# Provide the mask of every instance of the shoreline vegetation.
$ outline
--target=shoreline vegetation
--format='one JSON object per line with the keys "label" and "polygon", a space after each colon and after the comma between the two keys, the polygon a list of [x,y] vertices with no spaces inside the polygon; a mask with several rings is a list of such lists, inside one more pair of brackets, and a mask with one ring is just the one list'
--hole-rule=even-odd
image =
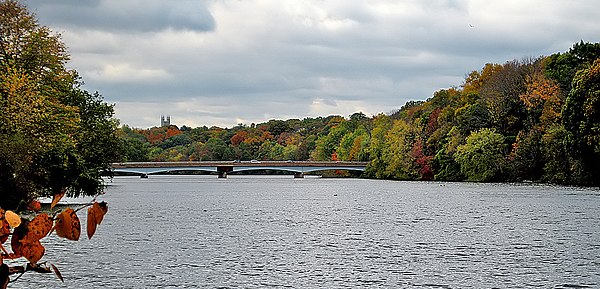
{"label": "shoreline vegetation", "polygon": [[365,161],[370,162],[363,177],[380,179],[491,182],[527,182],[585,186],[600,186],[600,43],[587,43],[582,41],[574,44],[568,52],[509,61],[503,64],[486,63],[481,70],[471,71],[460,86],[438,90],[426,101],[409,101],[403,107],[390,113],[371,116],[358,112],[347,117],[335,115],[324,117],[267,121],[263,123],[242,124],[229,128],[201,126],[195,128],[171,125],[144,129],[132,128],[123,124],[118,133],[122,143],[122,161],[155,161],[264,160]]}

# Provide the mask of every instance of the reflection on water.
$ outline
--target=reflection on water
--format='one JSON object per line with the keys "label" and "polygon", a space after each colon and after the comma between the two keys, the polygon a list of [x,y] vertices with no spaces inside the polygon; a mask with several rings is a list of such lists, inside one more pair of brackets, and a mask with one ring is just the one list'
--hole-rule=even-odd
{"label": "reflection on water", "polygon": [[47,242],[47,255],[43,258],[58,265],[67,281],[63,285],[50,275],[30,274],[13,284],[12,288],[191,288],[363,288],[370,287],[393,288],[599,288],[600,281],[600,190],[533,185],[497,185],[491,184],[400,182],[353,179],[336,179],[238,176],[219,180],[212,176],[152,176],[148,179],[116,178],[103,198],[110,204],[109,212],[93,239],[71,242],[50,238]]}

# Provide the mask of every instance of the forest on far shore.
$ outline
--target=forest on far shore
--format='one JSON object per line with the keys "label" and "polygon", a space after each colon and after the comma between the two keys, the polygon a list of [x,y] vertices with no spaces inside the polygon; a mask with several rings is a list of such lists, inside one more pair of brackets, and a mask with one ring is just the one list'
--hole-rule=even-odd
{"label": "forest on far shore", "polygon": [[586,43],[582,41],[573,45],[569,51],[542,57],[508,61],[502,64],[486,63],[482,69],[468,73],[462,86],[438,90],[426,101],[410,101],[393,113],[368,116],[362,113],[355,113],[347,117],[337,116],[269,121],[257,124],[240,124],[232,128],[172,126],[141,129],[122,126],[119,133],[123,144],[123,161],[193,161],[216,160],[318,160],[369,161],[365,177],[405,180],[471,181],[484,182],[508,182],[529,181],[562,184],[600,186],[600,43]]}

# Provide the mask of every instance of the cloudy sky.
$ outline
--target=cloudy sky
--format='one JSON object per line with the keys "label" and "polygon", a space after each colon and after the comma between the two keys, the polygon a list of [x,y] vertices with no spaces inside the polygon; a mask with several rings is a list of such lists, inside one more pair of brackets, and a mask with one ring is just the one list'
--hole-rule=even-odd
{"label": "cloudy sky", "polygon": [[487,62],[502,63],[509,60],[564,52],[579,40],[600,42],[600,11],[597,0],[562,1],[558,0],[309,0],[22,0],[37,16],[42,24],[61,34],[72,56],[69,66],[78,70],[86,84],[84,89],[101,92],[107,102],[116,104],[116,116],[124,124],[140,128],[158,126],[162,114],[171,115],[173,124],[195,127],[204,125],[230,127],[240,123],[247,124],[263,122],[272,119],[302,118],[335,114],[347,116],[359,111],[369,115],[395,110],[409,100],[426,100],[436,89],[460,86],[467,72],[480,69]]}

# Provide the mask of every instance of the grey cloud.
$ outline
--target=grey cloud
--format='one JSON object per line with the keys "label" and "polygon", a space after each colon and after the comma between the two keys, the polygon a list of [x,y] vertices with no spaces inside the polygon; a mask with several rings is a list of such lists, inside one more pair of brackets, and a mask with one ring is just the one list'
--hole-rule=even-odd
{"label": "grey cloud", "polygon": [[[483,14],[472,6],[480,2],[460,0],[377,1],[384,4],[407,4],[410,11],[401,11],[400,16],[370,9],[367,1],[355,0],[325,1],[212,1],[119,1],[29,0],[43,23],[66,30],[65,39],[73,54],[73,66],[82,74],[88,90],[98,90],[110,102],[117,103],[117,116],[125,123],[139,127],[157,125],[152,115],[171,114],[176,120],[189,119],[188,125],[234,125],[241,121],[247,123],[279,118],[353,113],[352,109],[365,109],[366,114],[390,111],[401,106],[408,100],[427,99],[438,89],[460,85],[466,73],[482,67],[487,62],[501,63],[515,58],[544,55],[566,50],[574,43],[582,39],[593,42],[600,40],[600,34],[596,28],[598,10],[592,9],[593,1],[566,4],[548,3],[554,10],[538,14],[522,14],[522,7],[512,7],[499,16],[490,8]],[[164,73],[165,77],[132,77],[116,81],[114,77],[93,77],[109,65],[126,68],[143,76],[143,71]],[[308,16],[317,19],[322,16],[331,20],[350,21],[340,29],[307,26],[291,18]],[[309,8],[287,11],[286,3],[310,3],[322,10],[313,13]],[[541,1],[515,1],[503,5],[545,3]],[[214,30],[218,21],[223,29]],[[521,14],[514,17],[513,10],[519,10]],[[568,5],[570,9],[561,9],[560,5]]]}
{"label": "grey cloud", "polygon": [[109,31],[122,33],[127,32],[154,32],[168,29],[202,31],[212,31],[215,27],[215,22],[204,1],[190,1],[134,0],[121,1],[113,0],[79,1],[67,0],[45,1],[41,0],[28,0],[26,3],[38,16],[42,20],[43,24],[76,29],[88,29]]}

